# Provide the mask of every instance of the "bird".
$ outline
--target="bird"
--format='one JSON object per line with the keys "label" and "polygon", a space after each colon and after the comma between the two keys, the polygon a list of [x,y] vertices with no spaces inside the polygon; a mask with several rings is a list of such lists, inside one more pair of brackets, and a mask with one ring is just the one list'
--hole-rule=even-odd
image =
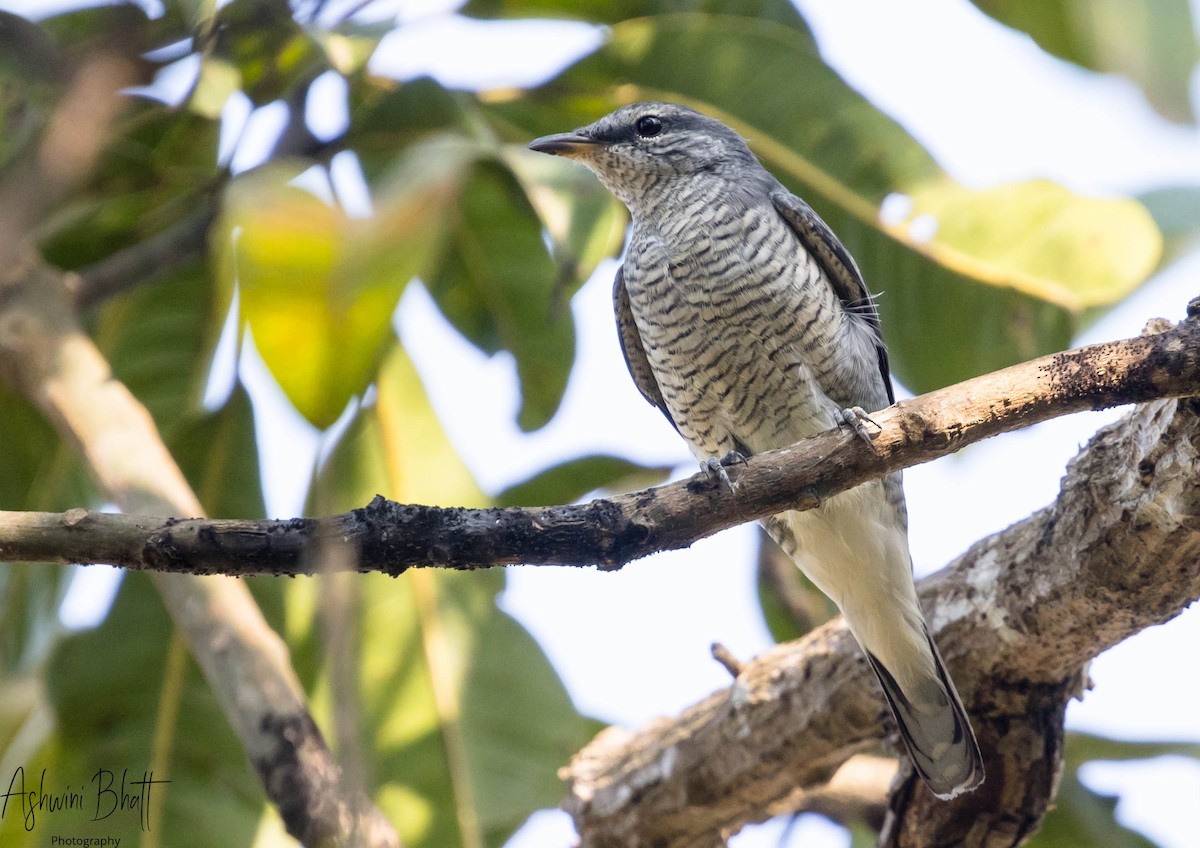
{"label": "bird", "polygon": [[[702,467],[731,488],[727,466],[834,427],[849,426],[870,443],[869,414],[895,403],[877,307],[854,260],[826,223],[762,165],[739,134],[719,121],[685,106],[660,101],[628,104],[578,130],[535,138],[529,149],[582,163],[630,211],[631,228],[612,292],[620,345],[635,385],[687,442]],[[893,473],[823,500],[815,509],[784,512],[762,520],[766,530],[811,581],[836,603],[879,681],[914,768],[936,797],[950,800],[983,782],[983,760],[967,714],[930,634],[915,592],[901,474]]]}

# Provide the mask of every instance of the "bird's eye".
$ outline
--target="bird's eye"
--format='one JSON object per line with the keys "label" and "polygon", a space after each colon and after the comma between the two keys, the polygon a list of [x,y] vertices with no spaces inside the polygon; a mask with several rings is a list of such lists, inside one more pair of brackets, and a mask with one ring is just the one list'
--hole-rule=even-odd
{"label": "bird's eye", "polygon": [[661,119],[652,115],[647,115],[638,119],[635,125],[635,128],[639,136],[646,138],[654,137],[661,133],[663,128],[663,123]]}

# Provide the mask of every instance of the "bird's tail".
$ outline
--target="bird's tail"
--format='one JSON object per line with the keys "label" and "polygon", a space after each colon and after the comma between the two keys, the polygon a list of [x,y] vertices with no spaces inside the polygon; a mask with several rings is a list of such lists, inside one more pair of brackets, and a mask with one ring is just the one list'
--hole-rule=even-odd
{"label": "bird's tail", "polygon": [[926,677],[906,693],[884,666],[869,650],[865,652],[881,684],[907,750],[918,773],[937,797],[948,800],[975,788],[983,781],[984,771],[980,750],[961,701],[934,643],[925,629],[924,635],[933,659],[934,677]]}
{"label": "bird's tail", "polygon": [[835,602],[877,674],[915,768],[938,797],[950,798],[979,786],[983,779],[982,759],[962,703],[929,634],[914,588],[899,478],[895,476],[880,483],[868,483],[828,499],[817,509],[771,517],[763,521],[769,532],[811,580]]}

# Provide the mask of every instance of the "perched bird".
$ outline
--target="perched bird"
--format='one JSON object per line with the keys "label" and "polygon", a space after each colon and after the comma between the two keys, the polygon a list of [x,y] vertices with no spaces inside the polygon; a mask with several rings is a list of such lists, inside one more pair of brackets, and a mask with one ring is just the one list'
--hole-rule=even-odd
{"label": "perched bird", "polygon": [[[641,393],[664,413],[704,466],[728,484],[725,463],[782,446],[835,426],[848,424],[868,439],[865,410],[878,410],[895,402],[876,308],[853,258],[817,214],[764,169],[739,135],[715,119],[669,102],[630,104],[574,132],[538,138],[529,148],[585,164],[632,213],[632,232],[614,287],[616,318],[626,363]],[[914,589],[901,475],[896,473],[832,497],[813,510],[774,515],[763,522],[769,533],[815,585],[835,601],[877,675],[916,769],[937,796],[948,799],[976,787],[983,779],[982,759],[965,711],[927,629]]]}

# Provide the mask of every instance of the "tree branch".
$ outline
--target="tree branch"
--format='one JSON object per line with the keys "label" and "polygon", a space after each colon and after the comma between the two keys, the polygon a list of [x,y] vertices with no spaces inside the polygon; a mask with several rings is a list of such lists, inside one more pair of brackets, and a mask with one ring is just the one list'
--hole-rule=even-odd
{"label": "tree branch", "polygon": [[106,562],[128,568],[203,574],[308,574],[314,569],[306,554],[327,534],[359,550],[358,570],[379,570],[396,575],[411,567],[479,568],[510,564],[598,565],[610,569],[657,551],[684,547],[718,531],[788,509],[807,509],[868,479],[952,453],[975,441],[1071,412],[1155,399],[1200,395],[1200,299],[1188,320],[1154,335],[1094,345],[1034,360],[899,403],[871,416],[881,426],[871,449],[850,433],[831,430],[786,448],[755,456],[735,470],[736,490],[726,493],[701,475],[678,483],[583,504],[542,508],[467,509],[395,504],[378,496],[370,505],[332,518],[277,521],[170,519],[71,511],[67,513],[0,513],[0,557],[30,560]]}

